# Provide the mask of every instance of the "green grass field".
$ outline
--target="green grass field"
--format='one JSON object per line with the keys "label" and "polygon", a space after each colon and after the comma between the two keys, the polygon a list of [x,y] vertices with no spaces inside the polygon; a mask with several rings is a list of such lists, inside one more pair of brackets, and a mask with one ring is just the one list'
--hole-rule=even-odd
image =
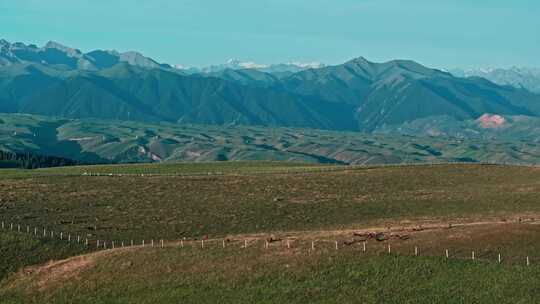
{"label": "green grass field", "polygon": [[36,237],[31,237],[23,233],[19,233],[11,231],[0,230],[0,247],[2,250],[0,256],[0,280],[6,277],[9,273],[13,273],[23,267],[39,264],[52,260],[57,260],[91,251],[86,246],[73,244],[68,246],[65,242],[48,238]]}
{"label": "green grass field", "polygon": [[[122,240],[160,239],[173,240],[184,237],[221,236],[231,234],[299,230],[337,229],[378,225],[384,222],[396,223],[426,219],[445,219],[506,216],[540,212],[540,168],[472,165],[440,165],[430,166],[355,168],[327,172],[264,174],[226,174],[218,176],[98,176],[50,176],[0,179],[0,218],[6,222],[67,232],[95,239]],[[198,171],[186,166],[191,172],[203,172],[209,169],[203,163]]]}
{"label": "green grass field", "polygon": [[202,250],[195,248],[146,249],[105,253],[73,260],[57,268],[38,270],[30,275],[17,277],[0,284],[0,291],[4,293],[3,303],[207,303],[479,303],[535,303],[538,299],[538,285],[540,281],[540,266],[512,265],[428,257],[414,257],[389,254],[370,255],[352,251],[297,252],[289,254],[266,252],[259,247],[246,250],[235,248],[223,250]]}
{"label": "green grass field", "polygon": [[346,167],[342,166],[315,164],[308,164],[300,162],[280,162],[268,161],[264,162],[244,161],[229,161],[227,162],[176,163],[150,163],[128,164],[104,165],[79,166],[48,168],[44,168],[33,170],[9,169],[4,169],[0,170],[0,179],[30,178],[37,177],[78,176],[89,174],[94,175],[160,175],[186,176],[203,175],[249,174],[284,173],[336,170]]}
{"label": "green grass field", "polygon": [[[387,166],[381,167],[314,166],[299,163],[218,162],[193,164],[100,166],[0,171],[0,220],[17,225],[80,236],[91,241],[102,240],[140,244],[142,240],[166,240],[166,248],[140,248],[100,251],[89,256],[43,266],[37,265],[97,249],[92,245],[88,248],[5,230],[0,231],[1,248],[10,248],[1,261],[0,303],[217,303],[351,303],[485,303],[496,302],[535,303],[540,275],[540,225],[535,225],[540,217],[540,168],[482,165]],[[359,244],[345,246],[354,237],[351,230],[370,228],[385,231],[408,226],[410,238],[368,242],[368,253],[363,253]],[[188,241],[206,235],[212,238],[226,237],[233,241],[224,250],[219,242],[209,242],[204,249]],[[299,238],[288,251],[280,241],[264,251],[262,239],[271,235],[278,238]],[[452,227],[414,232],[409,227],[431,223],[457,224]],[[251,238],[260,233],[247,249],[241,248],[243,238]],[[457,225],[483,221],[491,223],[475,226]],[[177,244],[184,236],[188,240],[182,250]],[[311,240],[317,241],[317,251],[310,251]],[[443,258],[445,249],[450,249],[450,260]],[[414,247],[420,248],[420,257],[413,256]],[[503,254],[503,264],[497,263],[497,254]],[[392,244],[392,255],[386,253],[387,244]],[[470,261],[471,251],[476,251],[476,261]],[[338,241],[340,250],[335,252],[334,241]],[[532,266],[524,265],[528,255]]]}

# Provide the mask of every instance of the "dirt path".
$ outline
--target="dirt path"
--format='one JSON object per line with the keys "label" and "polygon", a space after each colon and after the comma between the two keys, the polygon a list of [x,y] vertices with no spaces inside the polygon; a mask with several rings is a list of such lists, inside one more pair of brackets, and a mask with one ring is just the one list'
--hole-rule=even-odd
{"label": "dirt path", "polygon": [[[388,222],[377,226],[329,230],[293,231],[279,231],[271,233],[243,234],[231,235],[224,238],[211,239],[206,241],[220,241],[224,239],[238,240],[237,239],[252,241],[255,240],[264,240],[270,237],[279,237],[293,239],[301,238],[309,240],[320,239],[327,239],[339,237],[351,236],[355,234],[384,232],[382,233],[400,233],[407,232],[412,234],[424,231],[442,230],[445,229],[463,227],[472,227],[486,225],[499,225],[520,223],[525,224],[540,224],[540,214],[526,213],[528,214],[517,214],[510,216],[503,217],[469,218],[457,218],[451,221],[445,220],[436,220],[430,219],[409,221],[404,219],[399,222]],[[167,244],[175,243],[179,242],[168,242]]]}
{"label": "dirt path", "polygon": [[[302,241],[322,243],[327,242],[335,243],[338,239],[342,243],[359,236],[369,234],[382,233],[389,237],[406,235],[411,238],[418,234],[424,234],[437,233],[444,230],[448,231],[459,228],[461,232],[473,229],[479,230],[483,226],[492,226],[504,231],[505,226],[516,226],[517,224],[532,225],[540,224],[540,214],[522,214],[503,218],[498,217],[478,219],[456,219],[452,222],[427,220],[413,222],[403,221],[398,225],[384,225],[354,229],[307,231],[290,231],[271,233],[247,234],[231,235],[224,238],[170,241],[164,242],[159,241],[154,244],[155,248],[167,247],[165,248],[184,246],[206,246],[215,248],[223,242],[228,246],[235,245],[242,246],[246,243],[253,247],[256,243],[262,246],[265,242],[284,241]],[[131,247],[107,249],[44,264],[23,268],[17,275],[17,279],[33,278],[31,285],[39,290],[46,289],[59,283],[78,278],[81,272],[98,264],[100,259],[113,255],[133,251],[147,249],[152,245],[146,244],[145,246],[139,245]]]}

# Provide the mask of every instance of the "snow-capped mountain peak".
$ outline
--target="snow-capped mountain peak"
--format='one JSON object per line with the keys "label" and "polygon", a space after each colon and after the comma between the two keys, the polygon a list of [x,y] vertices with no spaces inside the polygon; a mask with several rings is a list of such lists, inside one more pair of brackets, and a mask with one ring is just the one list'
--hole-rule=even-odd
{"label": "snow-capped mountain peak", "polygon": [[252,61],[244,61],[236,59],[230,59],[225,62],[226,63],[199,68],[195,67],[190,67],[180,64],[174,65],[175,68],[179,70],[196,73],[214,73],[229,69],[234,70],[251,69],[258,70],[262,72],[272,73],[297,72],[308,69],[323,68],[325,65],[319,62],[306,62],[290,61],[285,63],[271,64],[263,64]]}
{"label": "snow-capped mountain peak", "polygon": [[540,93],[540,69],[513,66],[513,67],[507,69],[503,68],[487,68],[463,70],[459,69],[450,70],[452,74],[459,77],[480,77],[485,78],[499,85],[510,85],[519,88],[523,88],[533,92]]}

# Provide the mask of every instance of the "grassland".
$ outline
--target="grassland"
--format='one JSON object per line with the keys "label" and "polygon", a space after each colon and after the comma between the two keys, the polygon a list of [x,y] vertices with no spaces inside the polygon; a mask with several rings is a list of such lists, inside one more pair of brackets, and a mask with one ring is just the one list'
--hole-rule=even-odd
{"label": "grassland", "polygon": [[500,303],[535,303],[538,299],[537,287],[540,282],[540,267],[511,264],[424,256],[408,256],[378,252],[363,253],[357,249],[346,248],[339,251],[330,249],[313,251],[305,250],[288,250],[273,248],[264,251],[260,245],[246,249],[231,246],[224,249],[201,249],[197,247],[154,249],[130,249],[102,252],[28,270],[29,274],[14,276],[0,284],[0,289],[5,303],[216,303]]}
{"label": "grassland", "polygon": [[59,240],[47,238],[33,237],[25,234],[12,231],[0,230],[0,247],[2,250],[0,256],[0,280],[9,274],[27,266],[44,263],[50,260],[57,260],[84,253],[90,251],[86,246],[73,244],[66,246],[66,243]]}
{"label": "grassland", "polygon": [[[10,223],[79,235],[92,240],[124,241],[165,240],[166,248],[131,248],[108,250],[45,265],[28,266],[79,254],[82,249],[8,232],[0,235],[12,250],[2,262],[9,276],[0,283],[1,303],[167,303],[171,302],[196,303],[351,303],[488,303],[497,302],[530,303],[537,301],[540,265],[540,192],[540,168],[490,165],[446,165],[359,167],[327,165],[313,166],[300,163],[217,162],[195,164],[94,166],[33,170],[8,170],[0,172],[0,219]],[[353,232],[362,230],[384,232],[390,239],[383,241],[367,240],[368,249],[365,253]],[[203,238],[228,238],[227,247],[209,240],[204,250],[190,240]],[[270,237],[294,240],[291,250],[286,248],[283,241],[272,243],[265,251],[263,239]],[[248,249],[241,248],[244,239],[251,239]],[[185,238],[186,248],[179,248],[178,241]],[[315,251],[310,250],[311,241],[318,243]],[[472,250],[476,252],[476,261],[470,260]],[[392,254],[386,254],[388,244],[392,245]],[[413,256],[414,247],[419,248],[419,256]],[[528,255],[532,266],[524,266]],[[339,251],[334,250],[334,241],[338,241]],[[498,254],[502,255],[503,263],[497,263]],[[451,259],[443,258],[447,248]],[[25,271],[13,272],[25,266]],[[393,237],[405,234],[407,238]],[[17,252],[26,254],[19,258]]]}
{"label": "grassland", "polygon": [[43,177],[76,176],[96,175],[106,176],[113,175],[116,177],[134,175],[139,175],[139,177],[148,177],[152,175],[159,176],[199,176],[210,175],[208,176],[221,175],[240,174],[247,175],[274,173],[299,173],[308,172],[329,171],[344,168],[344,166],[338,165],[311,164],[299,162],[256,161],[230,161],[226,162],[175,163],[140,163],[128,164],[75,166],[55,168],[44,168],[33,170],[5,169],[0,170],[0,179],[30,178]]}
{"label": "grassland", "polygon": [[473,165],[439,165],[429,166],[367,168],[343,168],[329,172],[307,172],[263,174],[228,174],[213,176],[56,176],[0,179],[0,217],[5,221],[87,236],[92,239],[126,240],[133,239],[178,239],[183,237],[220,236],[231,234],[299,230],[336,229],[393,223],[426,219],[454,220],[460,218],[500,217],[539,212],[540,172],[539,168]]}

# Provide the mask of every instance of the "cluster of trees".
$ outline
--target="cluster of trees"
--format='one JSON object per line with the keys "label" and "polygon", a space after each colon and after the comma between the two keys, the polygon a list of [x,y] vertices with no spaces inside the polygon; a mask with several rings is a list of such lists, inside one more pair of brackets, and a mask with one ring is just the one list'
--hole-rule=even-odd
{"label": "cluster of trees", "polygon": [[49,167],[70,166],[78,164],[74,160],[59,157],[47,156],[40,155],[29,153],[18,153],[2,151],[0,149],[0,168],[12,168],[33,169]]}

